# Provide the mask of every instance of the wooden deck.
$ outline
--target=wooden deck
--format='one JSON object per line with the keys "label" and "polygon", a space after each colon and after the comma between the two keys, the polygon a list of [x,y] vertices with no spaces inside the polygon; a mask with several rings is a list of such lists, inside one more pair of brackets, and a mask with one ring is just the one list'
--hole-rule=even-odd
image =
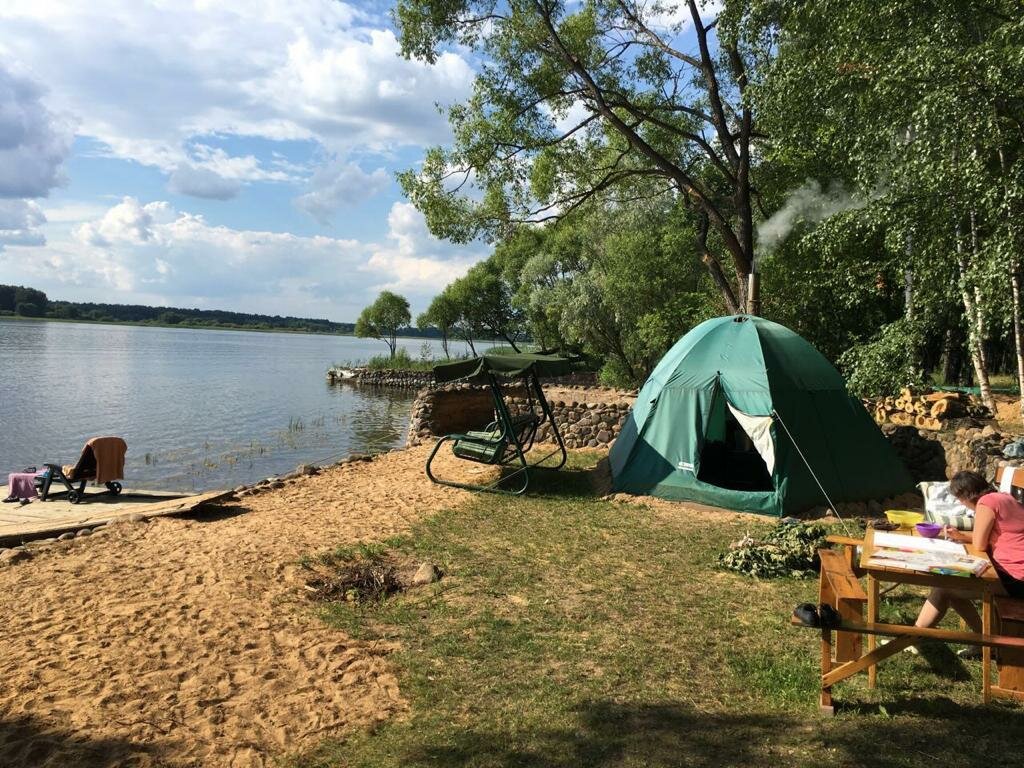
{"label": "wooden deck", "polygon": [[[64,532],[93,527],[135,514],[151,517],[187,513],[206,503],[216,501],[231,494],[231,491],[220,490],[192,495],[154,491],[135,491],[126,489],[118,496],[113,496],[101,488],[86,490],[86,498],[78,504],[72,504],[65,500],[63,493],[53,495],[45,502],[37,499],[28,504],[0,503],[0,545],[16,544],[26,540],[58,535]],[[0,492],[6,491],[6,486],[0,486]]]}

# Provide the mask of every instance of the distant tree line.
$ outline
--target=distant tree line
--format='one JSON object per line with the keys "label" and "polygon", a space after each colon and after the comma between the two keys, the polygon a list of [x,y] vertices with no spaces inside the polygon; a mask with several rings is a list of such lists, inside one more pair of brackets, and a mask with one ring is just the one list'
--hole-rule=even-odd
{"label": "distant tree line", "polygon": [[[317,319],[202,309],[50,300],[43,291],[25,286],[0,285],[0,315],[100,322],[129,323],[147,325],[265,330],[284,330],[308,333],[353,334],[356,324]],[[402,329],[402,335],[437,338],[441,335],[438,331],[426,332],[407,327]]]}

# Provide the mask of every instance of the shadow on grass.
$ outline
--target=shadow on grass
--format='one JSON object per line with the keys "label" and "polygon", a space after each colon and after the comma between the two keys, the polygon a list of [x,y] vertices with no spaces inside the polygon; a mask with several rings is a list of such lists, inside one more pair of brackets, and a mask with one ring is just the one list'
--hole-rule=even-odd
{"label": "shadow on grass", "polygon": [[160,764],[159,749],[150,744],[143,744],[121,739],[92,739],[82,735],[45,726],[26,716],[0,719],[0,765],[11,768],[33,768],[37,766],[74,766],[78,768],[114,768],[142,764]]}
{"label": "shadow on grass", "polygon": [[[546,768],[622,766],[684,766],[688,768],[771,765],[868,765],[878,768],[931,764],[943,754],[955,765],[990,765],[997,754],[1010,754],[1022,733],[1020,716],[1010,712],[996,713],[990,708],[965,708],[952,702],[922,706],[921,700],[909,699],[896,706],[902,711],[941,720],[939,734],[928,728],[908,727],[906,721],[873,719],[869,724],[859,718],[820,722],[792,716],[762,713],[704,714],[678,704],[623,705],[599,700],[579,707],[579,726],[572,730],[555,730],[525,734],[467,730],[441,743],[426,743],[410,749],[399,762],[404,765],[484,766]],[[1000,736],[987,739],[982,750],[963,750],[962,735],[997,731]]]}

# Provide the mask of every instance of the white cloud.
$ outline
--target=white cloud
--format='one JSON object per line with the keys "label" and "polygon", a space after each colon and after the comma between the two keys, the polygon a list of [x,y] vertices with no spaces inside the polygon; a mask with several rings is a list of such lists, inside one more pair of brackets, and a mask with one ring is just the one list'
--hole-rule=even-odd
{"label": "white cloud", "polygon": [[202,216],[175,210],[169,203],[160,201],[145,203],[129,196],[95,218],[73,226],[69,211],[47,232],[49,244],[28,258],[13,244],[0,254],[0,282],[9,282],[15,275],[21,283],[47,285],[56,298],[72,292],[77,299],[178,306],[189,306],[353,320],[383,287],[403,292],[418,311],[442,288],[485,255],[480,249],[456,246],[437,240],[428,233],[421,214],[407,203],[395,203],[388,218],[389,231],[383,244],[328,237],[304,237],[286,233],[237,229],[211,225]]}
{"label": "white cloud", "polygon": [[171,175],[168,182],[168,189],[174,193],[209,199],[226,200],[235,197],[241,189],[241,183],[236,179],[226,178],[208,168],[197,167],[189,163],[181,163]]}
{"label": "white cloud", "polygon": [[44,88],[25,72],[15,68],[9,68],[0,63],[0,198],[30,198],[46,196],[52,188],[63,182],[62,163],[69,154],[73,134],[71,122],[49,111],[43,103]]}
{"label": "white cloud", "polygon": [[[6,0],[0,5],[0,57],[24,61],[51,89],[53,105],[80,118],[80,134],[98,139],[114,156],[131,159],[173,173],[186,166],[240,181],[295,178],[290,171],[265,166],[252,157],[232,157],[194,142],[208,136],[246,136],[317,141],[332,155],[343,155],[354,147],[382,149],[444,141],[449,129],[434,103],[460,101],[468,95],[473,73],[468,63],[456,53],[445,53],[434,66],[401,59],[394,34],[355,8],[337,0],[248,0],[244,4],[193,0],[142,2],[135,0]],[[181,183],[183,187],[209,192],[209,185]]]}
{"label": "white cloud", "polygon": [[314,174],[310,182],[311,191],[297,198],[295,204],[323,224],[328,224],[337,210],[343,206],[354,205],[387,189],[390,179],[384,168],[378,168],[371,173],[366,173],[355,163],[344,163],[336,160],[318,169]]}
{"label": "white cloud", "polygon": [[435,293],[453,280],[465,274],[472,265],[488,255],[480,249],[454,246],[431,235],[422,214],[412,204],[399,202],[393,205],[388,218],[389,228],[388,239],[392,242],[387,246],[374,249],[364,269],[392,275],[389,281],[382,287],[401,292]]}
{"label": "white cloud", "polygon": [[126,197],[121,203],[109,209],[100,220],[83,224],[74,231],[79,241],[86,245],[104,247],[127,244],[142,244],[153,240],[155,234],[154,227],[159,222],[167,222],[172,215],[172,209],[167,202],[154,202],[142,206],[136,198]]}
{"label": "white cloud", "polygon": [[46,217],[39,205],[35,202],[17,199],[11,200],[0,200],[0,252],[7,245],[15,245],[36,246],[45,244],[45,239],[39,227],[46,222]]}

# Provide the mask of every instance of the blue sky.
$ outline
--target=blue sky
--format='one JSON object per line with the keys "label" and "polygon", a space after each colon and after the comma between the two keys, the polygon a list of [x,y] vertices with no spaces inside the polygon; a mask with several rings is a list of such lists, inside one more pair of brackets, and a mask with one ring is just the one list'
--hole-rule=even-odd
{"label": "blue sky", "polygon": [[[447,51],[432,65],[402,59],[387,14],[390,2],[320,0],[3,0],[0,4],[0,282],[40,287],[56,299],[212,308],[350,320],[383,288],[399,291],[420,311],[441,288],[490,252],[484,244],[457,246],[431,237],[420,214],[401,195],[394,173],[418,165],[426,147],[449,141],[448,123],[436,107],[462,102],[471,92],[474,64],[462,50]],[[686,6],[680,3],[663,21],[674,23]]]}
{"label": "blue sky", "polygon": [[43,287],[53,298],[219,308],[350,320],[383,288],[399,290],[422,310],[434,293],[489,253],[485,245],[454,246],[431,237],[420,214],[402,197],[394,173],[418,164],[426,147],[449,140],[447,124],[434,105],[458,103],[469,94],[474,70],[463,54],[447,53],[433,66],[401,59],[384,4],[307,0],[249,0],[240,4],[205,0],[5,0],[0,6],[0,282]]}

